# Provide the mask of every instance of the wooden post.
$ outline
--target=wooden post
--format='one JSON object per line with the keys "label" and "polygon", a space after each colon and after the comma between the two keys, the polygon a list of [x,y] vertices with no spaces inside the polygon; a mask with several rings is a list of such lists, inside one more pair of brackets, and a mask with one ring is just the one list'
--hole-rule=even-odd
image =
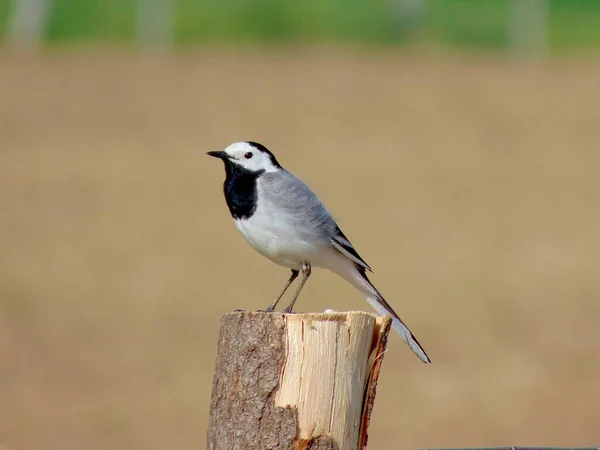
{"label": "wooden post", "polygon": [[222,315],[213,384],[208,435],[208,450],[264,449],[323,450],[361,450],[366,447],[368,426],[375,396],[376,385],[392,319],[363,312],[296,314],[239,311]]}

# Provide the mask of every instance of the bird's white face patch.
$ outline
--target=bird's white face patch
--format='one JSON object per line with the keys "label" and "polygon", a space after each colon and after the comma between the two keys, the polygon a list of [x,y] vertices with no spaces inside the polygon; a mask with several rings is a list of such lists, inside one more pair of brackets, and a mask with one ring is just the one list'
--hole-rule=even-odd
{"label": "bird's white face patch", "polygon": [[272,161],[272,156],[247,142],[240,142],[229,145],[224,151],[228,155],[228,159],[233,163],[246,169],[253,172],[264,171],[268,172],[277,170],[278,168]]}

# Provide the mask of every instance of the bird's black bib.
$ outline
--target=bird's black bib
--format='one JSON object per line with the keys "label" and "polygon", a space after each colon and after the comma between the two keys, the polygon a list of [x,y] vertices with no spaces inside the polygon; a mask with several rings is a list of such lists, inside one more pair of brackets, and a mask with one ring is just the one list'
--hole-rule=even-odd
{"label": "bird's black bib", "polygon": [[248,219],[254,214],[257,204],[257,179],[264,171],[253,172],[225,160],[225,165],[226,177],[224,185],[224,193],[227,205],[233,218],[236,219]]}

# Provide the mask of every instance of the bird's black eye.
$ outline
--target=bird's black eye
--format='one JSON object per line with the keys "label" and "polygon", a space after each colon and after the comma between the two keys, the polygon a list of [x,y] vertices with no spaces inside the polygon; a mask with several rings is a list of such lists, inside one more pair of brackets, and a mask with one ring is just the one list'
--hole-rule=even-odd
{"label": "bird's black eye", "polygon": [[253,157],[253,153],[252,152],[249,152],[245,153],[244,157],[247,159],[251,159]]}

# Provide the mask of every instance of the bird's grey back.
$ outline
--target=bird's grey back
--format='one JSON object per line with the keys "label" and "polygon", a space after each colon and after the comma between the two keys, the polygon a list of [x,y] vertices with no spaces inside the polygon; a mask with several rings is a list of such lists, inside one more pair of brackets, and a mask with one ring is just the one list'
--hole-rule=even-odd
{"label": "bird's grey back", "polygon": [[259,178],[259,188],[262,198],[269,207],[267,213],[272,215],[273,220],[288,223],[295,231],[297,236],[304,240],[313,244],[321,243],[333,247],[356,264],[362,270],[372,270],[369,266],[361,257],[340,229],[332,216],[322,203],[306,184],[284,169],[273,172],[263,173]]}
{"label": "bird's grey back", "polygon": [[282,214],[293,218],[296,226],[307,230],[312,229],[322,240],[330,240],[336,235],[338,228],[333,217],[318,198],[304,182],[285,170],[281,169],[275,172],[268,172],[261,175],[259,182],[264,199],[276,207]]}

